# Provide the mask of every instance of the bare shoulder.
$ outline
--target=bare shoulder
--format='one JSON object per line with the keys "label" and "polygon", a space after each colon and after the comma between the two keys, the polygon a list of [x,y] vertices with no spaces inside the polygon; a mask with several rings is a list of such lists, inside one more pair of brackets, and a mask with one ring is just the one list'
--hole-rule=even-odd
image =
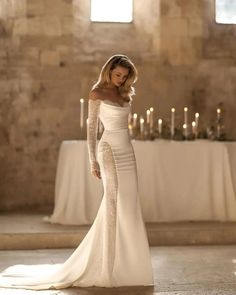
{"label": "bare shoulder", "polygon": [[96,100],[101,100],[102,98],[102,93],[101,89],[97,88],[93,89],[89,92],[89,99]]}

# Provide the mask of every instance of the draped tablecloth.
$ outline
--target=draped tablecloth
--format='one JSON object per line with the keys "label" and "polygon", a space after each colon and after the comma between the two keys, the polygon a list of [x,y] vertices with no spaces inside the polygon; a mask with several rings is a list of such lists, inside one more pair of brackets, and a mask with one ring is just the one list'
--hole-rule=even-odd
{"label": "draped tablecloth", "polygon": [[[143,216],[145,222],[203,221],[236,221],[236,142],[216,142],[204,140],[178,142],[165,140],[145,141],[132,141],[137,162],[139,187],[139,194]],[[57,168],[55,190],[55,204],[53,213],[47,220],[54,223],[69,224],[91,224],[96,216],[103,194],[102,182],[91,175],[87,149],[87,144],[85,140],[65,141],[61,143]]]}

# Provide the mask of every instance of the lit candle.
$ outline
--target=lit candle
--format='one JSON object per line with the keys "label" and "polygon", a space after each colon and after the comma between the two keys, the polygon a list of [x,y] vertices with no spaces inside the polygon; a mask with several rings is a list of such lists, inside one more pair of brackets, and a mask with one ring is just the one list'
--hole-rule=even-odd
{"label": "lit candle", "polygon": [[184,123],[186,126],[187,129],[188,119],[188,109],[186,106],[184,109]]}
{"label": "lit candle", "polygon": [[195,137],[196,135],[196,123],[194,120],[192,123],[192,132]]}
{"label": "lit candle", "polygon": [[132,124],[129,124],[128,127],[129,128],[129,132],[130,136],[133,136],[133,128]]}
{"label": "lit candle", "polygon": [[175,108],[172,108],[171,111],[171,137],[173,137],[175,132]]}
{"label": "lit candle", "polygon": [[158,122],[158,130],[160,136],[162,133],[162,119],[159,119]]}
{"label": "lit candle", "polygon": [[146,116],[147,124],[150,124],[150,110],[147,110],[146,112]]}
{"label": "lit candle", "polygon": [[140,131],[142,135],[144,132],[144,119],[141,115],[140,120]]}
{"label": "lit candle", "polygon": [[217,108],[217,119],[219,120],[221,116],[221,109],[219,108]]}
{"label": "lit candle", "polygon": [[134,113],[133,116],[133,127],[136,128],[137,126],[137,116],[138,118],[137,113]]}
{"label": "lit candle", "polygon": [[84,100],[82,97],[80,100],[80,128],[83,128],[84,124]]}
{"label": "lit candle", "polygon": [[153,121],[154,123],[153,118],[154,109],[152,106],[150,109],[150,129],[153,129]]}
{"label": "lit candle", "polygon": [[195,113],[195,120],[196,126],[198,126],[199,118],[199,113]]}
{"label": "lit candle", "polygon": [[183,124],[183,133],[186,138],[187,136],[187,125],[185,124]]}

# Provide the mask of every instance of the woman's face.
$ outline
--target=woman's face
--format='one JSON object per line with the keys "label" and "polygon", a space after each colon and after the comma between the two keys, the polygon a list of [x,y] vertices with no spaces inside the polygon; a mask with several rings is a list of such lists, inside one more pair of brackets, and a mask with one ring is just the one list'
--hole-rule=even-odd
{"label": "woman's face", "polygon": [[116,66],[111,72],[111,84],[117,87],[119,87],[125,82],[127,78],[129,73],[129,69],[126,68],[121,66]]}

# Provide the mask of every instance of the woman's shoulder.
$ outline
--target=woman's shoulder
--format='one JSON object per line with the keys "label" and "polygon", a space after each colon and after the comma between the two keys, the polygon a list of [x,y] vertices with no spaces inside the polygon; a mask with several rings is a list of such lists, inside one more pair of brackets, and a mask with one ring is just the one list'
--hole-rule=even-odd
{"label": "woman's shoulder", "polygon": [[89,99],[96,100],[102,100],[103,95],[101,94],[103,94],[101,89],[96,87],[97,88],[93,88],[89,93]]}

